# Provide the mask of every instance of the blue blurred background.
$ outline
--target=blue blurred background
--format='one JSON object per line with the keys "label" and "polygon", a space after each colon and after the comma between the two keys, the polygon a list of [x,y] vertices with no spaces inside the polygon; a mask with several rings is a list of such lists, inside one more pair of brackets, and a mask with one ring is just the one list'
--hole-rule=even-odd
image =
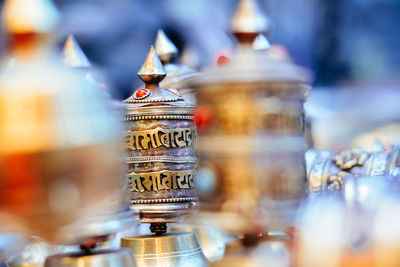
{"label": "blue blurred background", "polygon": [[[56,35],[56,40],[61,46],[67,35],[73,33],[91,61],[107,78],[107,82],[113,87],[112,96],[119,99],[126,98],[131,92],[132,86],[138,81],[136,73],[144,59],[149,45],[155,41],[157,28],[163,28],[182,52],[185,47],[189,51],[185,56],[190,59],[191,63],[200,67],[210,62],[219,49],[233,47],[234,43],[228,32],[229,20],[238,2],[234,0],[60,0],[56,2],[62,13],[62,21]],[[400,26],[400,0],[259,0],[260,5],[270,17],[274,26],[269,38],[272,44],[279,43],[286,47],[296,63],[312,69],[315,74],[314,86],[337,86],[394,87],[400,82],[400,36],[397,32]],[[0,48],[3,52],[6,42],[3,33],[0,37]]]}

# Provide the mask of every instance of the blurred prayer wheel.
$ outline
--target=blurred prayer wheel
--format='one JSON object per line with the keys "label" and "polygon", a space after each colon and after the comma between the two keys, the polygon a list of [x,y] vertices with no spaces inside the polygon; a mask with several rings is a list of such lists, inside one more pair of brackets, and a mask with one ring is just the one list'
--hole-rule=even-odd
{"label": "blurred prayer wheel", "polygon": [[[200,166],[198,174],[198,189],[204,219],[215,217],[215,221],[223,228],[238,233],[257,234],[265,229],[274,230],[281,230],[293,222],[296,209],[304,193],[306,178],[304,155],[305,150],[304,131],[304,117],[303,104],[310,88],[307,84],[311,78],[308,71],[288,61],[276,61],[264,51],[254,50],[251,44],[258,34],[269,31],[269,21],[259,9],[255,1],[243,0],[239,4],[231,23],[231,29],[239,42],[239,48],[224,65],[208,67],[195,82],[198,106],[195,111],[195,120],[199,135],[199,146]],[[235,224],[228,223],[235,219]]]}
{"label": "blurred prayer wheel", "polygon": [[178,50],[171,40],[167,37],[163,30],[158,30],[157,36],[155,44],[155,48],[156,52],[160,59],[164,67],[167,74],[165,79],[161,82],[160,86],[167,88],[173,88],[174,90],[178,90],[179,94],[181,94],[184,100],[192,104],[196,104],[195,95],[194,89],[189,86],[189,81],[198,76],[198,73],[193,69],[184,64],[173,63],[174,58],[178,55]]}
{"label": "blurred prayer wheel", "polygon": [[14,63],[11,67],[6,59],[0,71],[0,192],[1,222],[7,231],[17,231],[27,234],[40,236],[50,241],[65,243],[80,243],[96,235],[109,234],[109,231],[91,231],[86,228],[86,223],[94,218],[111,215],[120,212],[127,200],[124,188],[121,160],[122,146],[121,138],[122,126],[109,110],[109,105],[94,86],[88,83],[75,71],[66,68],[53,52],[48,42],[48,36],[57,23],[57,11],[50,1],[42,0],[10,0],[5,3],[3,14],[3,20],[12,40],[10,55]]}

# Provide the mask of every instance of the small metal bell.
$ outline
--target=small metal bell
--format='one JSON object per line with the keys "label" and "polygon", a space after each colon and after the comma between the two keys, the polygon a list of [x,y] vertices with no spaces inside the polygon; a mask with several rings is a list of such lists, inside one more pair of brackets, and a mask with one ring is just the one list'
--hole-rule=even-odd
{"label": "small metal bell", "polygon": [[121,244],[122,247],[131,248],[137,267],[161,267],[166,266],[189,267],[199,267],[208,266],[207,260],[203,254],[194,232],[173,232],[168,234],[158,235],[137,236],[131,237],[123,238]]}

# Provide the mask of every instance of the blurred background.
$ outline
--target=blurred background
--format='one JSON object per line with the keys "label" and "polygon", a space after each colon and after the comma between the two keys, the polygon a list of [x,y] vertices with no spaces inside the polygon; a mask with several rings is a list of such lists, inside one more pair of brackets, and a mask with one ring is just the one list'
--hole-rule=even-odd
{"label": "blurred background", "polygon": [[[128,97],[133,84],[138,81],[136,73],[146,54],[149,44],[154,42],[158,28],[162,27],[182,52],[186,47],[185,57],[198,66],[202,66],[210,62],[221,48],[232,47],[233,43],[228,33],[229,20],[236,6],[237,0],[162,0],[55,0],[56,4],[60,7],[63,16],[60,30],[57,33],[57,42],[62,44],[68,34],[73,33],[92,63],[106,74],[109,81],[113,86],[112,97],[120,99]],[[343,86],[354,85],[366,87],[377,86],[395,86],[400,80],[400,54],[398,50],[400,43],[400,36],[396,32],[400,25],[400,0],[337,0],[333,1],[321,0],[259,0],[260,4],[272,20],[274,28],[269,37],[271,43],[278,43],[285,46],[296,63],[312,69],[315,74],[314,86]],[[6,41],[2,33],[0,47],[3,51]]]}

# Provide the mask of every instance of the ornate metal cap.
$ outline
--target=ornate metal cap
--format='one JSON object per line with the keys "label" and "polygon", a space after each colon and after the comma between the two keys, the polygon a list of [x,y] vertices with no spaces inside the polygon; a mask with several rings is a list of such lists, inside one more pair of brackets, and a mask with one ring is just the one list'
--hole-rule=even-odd
{"label": "ornate metal cap", "polygon": [[155,49],[157,54],[164,65],[169,63],[171,59],[177,55],[178,51],[177,47],[175,45],[168,37],[162,29],[158,29],[157,36],[155,44]]}
{"label": "ornate metal cap", "polygon": [[73,35],[69,35],[66,40],[65,45],[64,43],[63,54],[64,64],[72,68],[89,68],[92,66],[91,65],[87,57],[81,48],[76,40]]}
{"label": "ornate metal cap", "polygon": [[264,34],[259,34],[253,42],[252,44],[252,48],[255,50],[266,50],[270,48],[271,46],[267,38]]}
{"label": "ornate metal cap", "polygon": [[264,33],[268,31],[270,27],[270,23],[268,18],[260,9],[256,0],[240,0],[239,4],[233,17],[231,21],[231,31],[240,39],[238,35],[247,34],[255,37],[258,33]]}
{"label": "ornate metal cap", "polygon": [[56,8],[51,0],[6,0],[3,11],[3,23],[7,31],[14,34],[35,33],[49,33],[53,31],[57,25],[59,16]]}
{"label": "ornate metal cap", "polygon": [[141,88],[136,90],[133,95],[124,101],[125,103],[136,104],[148,103],[153,106],[157,103],[167,102],[171,102],[170,105],[175,106],[191,106],[185,102],[181,95],[177,92],[171,89],[160,88],[159,83],[165,78],[167,74],[153,46],[151,46],[148,54],[140,70],[139,69],[138,75],[145,84],[145,88]]}
{"label": "ornate metal cap", "polygon": [[142,66],[137,75],[138,75],[141,80],[147,84],[157,84],[161,82],[164,78],[166,76],[166,72],[158,56],[155,51],[153,46],[150,46],[150,50]]}

